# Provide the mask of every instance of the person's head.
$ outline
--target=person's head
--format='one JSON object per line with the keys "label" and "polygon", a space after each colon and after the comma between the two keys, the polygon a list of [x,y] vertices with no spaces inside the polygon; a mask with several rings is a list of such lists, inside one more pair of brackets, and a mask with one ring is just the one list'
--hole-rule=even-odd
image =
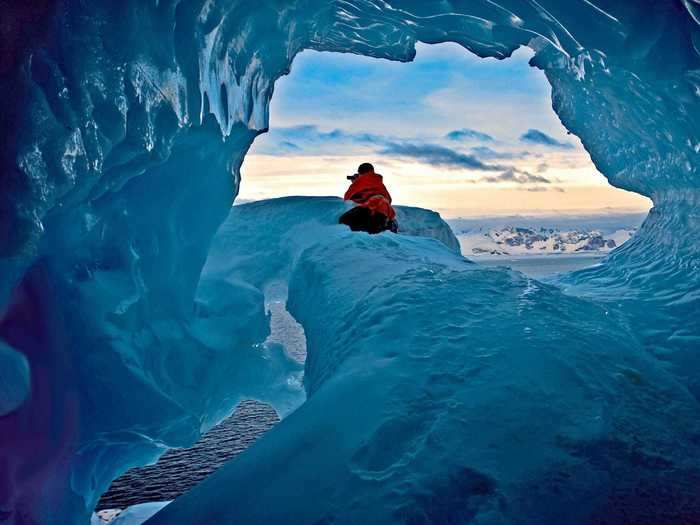
{"label": "person's head", "polygon": [[360,176],[361,175],[368,173],[374,173],[374,168],[372,164],[368,163],[362,163],[358,168],[357,172]]}

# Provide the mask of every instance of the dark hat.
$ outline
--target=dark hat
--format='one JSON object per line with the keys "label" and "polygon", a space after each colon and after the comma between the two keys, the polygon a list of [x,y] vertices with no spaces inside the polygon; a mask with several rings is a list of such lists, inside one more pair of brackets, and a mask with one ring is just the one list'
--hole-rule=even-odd
{"label": "dark hat", "polygon": [[358,168],[357,172],[360,174],[368,173],[369,172],[374,172],[374,168],[372,164],[368,163],[362,163]]}

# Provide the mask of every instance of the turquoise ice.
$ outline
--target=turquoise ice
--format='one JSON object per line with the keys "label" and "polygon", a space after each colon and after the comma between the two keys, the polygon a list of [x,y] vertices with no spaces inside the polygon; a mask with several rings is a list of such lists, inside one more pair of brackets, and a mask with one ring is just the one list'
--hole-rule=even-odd
{"label": "turquoise ice", "polygon": [[[399,211],[409,234],[413,223],[432,224],[433,238],[384,233],[376,236],[353,233],[334,222],[345,206],[337,199],[288,198],[236,206],[214,240],[207,266],[260,287],[280,278],[289,286],[288,308],[305,329],[308,350],[304,381],[308,401],[247,451],[155,516],[148,524],[233,523],[239,524],[316,523],[354,524],[453,523],[640,523],[677,514],[681,500],[688,516],[700,510],[694,502],[698,445],[697,401],[663,364],[645,352],[621,311],[563,294],[559,289],[508,270],[484,268],[465,259],[438,239],[450,228],[436,216],[414,209]],[[664,500],[647,497],[661,493],[673,495]]]}
{"label": "turquoise ice", "polygon": [[[168,447],[188,446],[246,396],[269,401],[290,417],[255,450],[219,475],[246,476],[246,487],[260,482],[246,465],[265,449],[264,461],[288,457],[297,420],[318,421],[319,412],[347,412],[333,458],[338,476],[352,475],[333,498],[319,491],[298,516],[332,515],[326,506],[346,494],[345,505],[367,494],[367,507],[339,508],[335,520],[381,521],[388,511],[371,503],[392,490],[392,507],[408,521],[441,520],[443,516],[410,514],[433,503],[463,521],[524,520],[538,513],[580,523],[613,505],[653,523],[694,522],[700,514],[686,491],[695,488],[700,330],[698,157],[700,153],[700,8],[695,0],[473,0],[322,0],[145,0],[66,2],[19,2],[3,14],[3,55],[0,65],[0,299],[3,378],[0,425],[0,519],[13,523],[87,523],[99,496],[124,469],[153,461]],[[532,65],[543,70],[551,84],[554,109],[568,130],[579,137],[598,168],[613,185],[649,196],[655,206],[636,237],[598,266],[545,285],[508,272],[477,269],[434,240],[408,236],[367,238],[282,213],[281,224],[299,224],[300,239],[280,236],[299,248],[299,258],[240,259],[241,269],[222,280],[205,267],[214,235],[229,215],[240,181],[240,166],[253,139],[270,127],[268,110],[276,79],[288,72],[296,54],[305,49],[354,53],[400,61],[412,60],[416,43],[454,42],[479,56],[505,59],[521,45],[533,49]],[[261,346],[269,331],[260,279],[284,263],[289,270],[290,304],[315,350],[306,367],[306,405],[298,364],[275,345]],[[349,257],[373,254],[380,261],[369,279],[354,278]],[[323,482],[321,457],[308,452],[291,465],[290,480],[313,466]],[[249,235],[256,254],[275,231],[241,226],[231,237]],[[406,392],[393,414],[408,414],[397,423],[383,417],[392,386]],[[649,506],[630,496],[632,464],[644,484],[639,493],[657,505]],[[296,244],[314,232],[326,236],[318,247]],[[482,426],[497,408],[502,432]],[[212,514],[221,485],[207,481]],[[276,491],[267,501],[300,506]],[[190,497],[165,508],[190,509],[196,512]],[[353,336],[349,313],[368,330]],[[460,371],[456,378],[438,363],[443,358]],[[422,351],[427,356],[420,375],[414,363]],[[336,317],[321,323],[334,302]],[[367,290],[379,276],[387,286]],[[520,424],[521,437],[508,441]],[[587,505],[572,505],[588,494]]]}

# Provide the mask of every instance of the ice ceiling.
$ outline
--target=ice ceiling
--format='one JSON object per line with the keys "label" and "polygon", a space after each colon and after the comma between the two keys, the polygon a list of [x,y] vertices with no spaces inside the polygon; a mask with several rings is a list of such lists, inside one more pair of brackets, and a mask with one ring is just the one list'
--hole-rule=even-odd
{"label": "ice ceiling", "polygon": [[263,355],[253,347],[267,332],[261,290],[241,281],[211,282],[199,278],[213,234],[228,214],[240,181],[239,168],[250,143],[268,127],[268,108],[275,80],[287,72],[296,53],[304,49],[349,52],[404,61],[413,58],[415,42],[456,42],[481,57],[507,58],[520,45],[534,49],[533,66],[543,69],[552,87],[554,109],[568,130],[580,137],[597,167],[613,185],[649,196],[656,206],[637,236],[599,267],[563,278],[559,284],[567,293],[623,308],[627,327],[654,358],[661,359],[690,393],[700,396],[700,342],[699,205],[700,107],[700,4],[695,0],[520,0],[426,1],[416,0],[254,1],[241,0],[43,1],[4,6],[0,74],[0,130],[2,137],[0,184],[0,337],[0,374],[5,386],[0,401],[0,518],[16,523],[83,523],[109,482],[127,467],[152,460],[167,447],[188,444],[243,397],[267,399],[281,407],[297,406],[300,393],[287,390],[283,379],[295,368],[280,355]]}

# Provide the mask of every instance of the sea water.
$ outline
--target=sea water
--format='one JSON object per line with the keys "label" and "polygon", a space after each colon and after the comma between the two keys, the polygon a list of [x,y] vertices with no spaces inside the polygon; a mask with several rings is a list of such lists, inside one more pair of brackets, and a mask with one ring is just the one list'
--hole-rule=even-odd
{"label": "sea water", "polygon": [[569,272],[593,266],[597,264],[605,257],[601,255],[585,254],[570,255],[558,254],[552,255],[496,256],[489,256],[471,257],[472,260],[485,266],[496,267],[508,267],[514,270],[521,272],[529,277],[536,278],[540,278],[562,273]]}

